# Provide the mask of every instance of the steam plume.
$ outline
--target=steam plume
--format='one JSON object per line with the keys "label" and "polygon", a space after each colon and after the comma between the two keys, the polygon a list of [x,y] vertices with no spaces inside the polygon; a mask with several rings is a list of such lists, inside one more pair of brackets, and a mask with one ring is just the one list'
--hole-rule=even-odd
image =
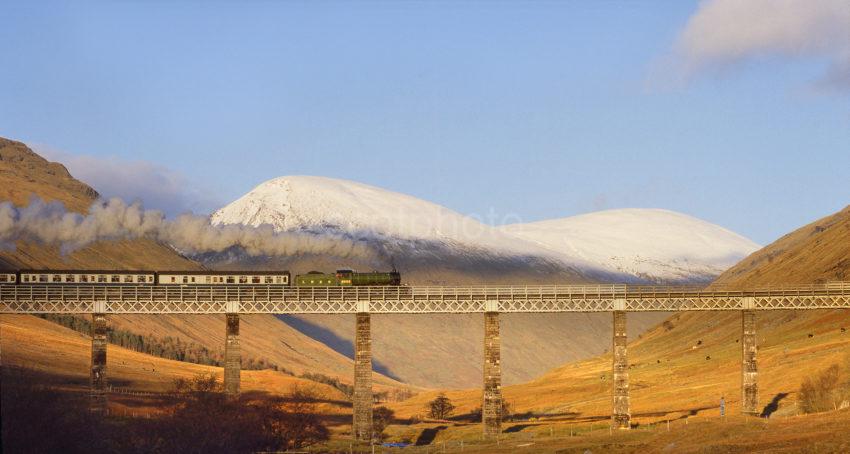
{"label": "steam plume", "polygon": [[67,211],[62,203],[45,201],[34,197],[28,206],[19,208],[8,202],[0,202],[0,248],[14,249],[16,241],[22,240],[60,246],[63,255],[98,241],[143,238],[149,238],[168,244],[185,253],[196,254],[211,252],[220,252],[232,247],[242,247],[250,256],[287,256],[309,254],[322,254],[343,257],[374,257],[376,252],[365,244],[340,235],[326,234],[320,235],[296,232],[277,232],[269,225],[255,227],[239,225],[212,225],[207,217],[188,214],[181,215],[172,220],[166,219],[162,212],[155,210],[145,210],[140,203],[127,204],[123,200],[115,198],[93,204],[87,216]]}

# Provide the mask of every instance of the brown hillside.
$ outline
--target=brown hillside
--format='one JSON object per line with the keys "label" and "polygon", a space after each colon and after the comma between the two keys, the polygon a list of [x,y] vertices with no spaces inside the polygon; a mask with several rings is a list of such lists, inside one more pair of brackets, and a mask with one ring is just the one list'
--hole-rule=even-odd
{"label": "brown hillside", "polygon": [[[90,339],[84,335],[37,317],[16,315],[4,315],[0,317],[1,347],[3,354],[3,364],[25,365],[28,369],[43,373],[61,381],[63,388],[85,392],[88,386],[90,351]],[[172,391],[175,378],[189,379],[200,373],[214,373],[220,381],[223,373],[221,368],[168,360],[110,345],[108,353],[108,383],[116,389],[110,396],[110,411],[119,415],[160,411],[155,400],[125,394],[120,391],[159,393]],[[328,402],[319,405],[318,412],[327,417],[340,416],[343,421],[351,412],[350,406],[345,404],[346,397],[339,391],[332,387],[270,370],[242,371],[241,384],[243,391],[259,391],[274,394],[286,394],[295,386],[309,389]]]}
{"label": "brown hillside", "polygon": [[0,195],[3,200],[10,200],[17,205],[25,205],[33,194],[37,194],[43,199],[49,201],[61,201],[73,211],[84,212],[98,196],[97,192],[87,185],[73,178],[68,171],[62,164],[48,161],[30,150],[25,144],[0,137]]}
{"label": "brown hillside", "polygon": [[832,280],[850,280],[850,205],[839,212],[818,220],[782,237],[773,243],[754,253],[721,275],[715,282],[738,286],[756,286],[783,283],[789,284],[822,282]]}
{"label": "brown hillside", "polygon": [[[126,269],[153,266],[190,270],[202,268],[197,264],[175,253],[171,248],[149,240],[136,240],[99,243],[64,256],[59,253],[59,248],[20,242],[14,252],[0,252],[0,269],[41,268],[107,268]],[[58,163],[50,162],[35,153],[22,143],[0,138],[0,200],[9,200],[19,207],[28,204],[31,197],[35,195],[47,201],[58,201],[64,203],[69,210],[85,213],[98,196],[98,192],[87,185],[73,178],[64,166]]]}
{"label": "brown hillside", "polygon": [[[146,239],[135,240],[100,242],[64,256],[60,254],[58,247],[19,242],[15,250],[0,252],[0,269],[38,268],[127,269],[202,269],[201,265],[181,256],[168,246]],[[49,162],[32,151],[22,143],[0,138],[0,200],[10,200],[18,206],[27,204],[33,195],[62,202],[71,210],[85,212],[98,196],[97,192],[87,185],[73,178],[61,164]],[[295,373],[316,372],[338,377],[347,382],[351,381],[352,361],[322,344],[302,334],[271,315],[243,316],[241,344],[244,357],[265,359]],[[225,326],[223,316],[157,316],[128,315],[110,317],[111,326],[143,335],[170,336],[202,345],[213,351],[223,350]],[[4,345],[3,352],[5,361],[17,347]],[[378,383],[399,384],[381,376],[377,376]]]}

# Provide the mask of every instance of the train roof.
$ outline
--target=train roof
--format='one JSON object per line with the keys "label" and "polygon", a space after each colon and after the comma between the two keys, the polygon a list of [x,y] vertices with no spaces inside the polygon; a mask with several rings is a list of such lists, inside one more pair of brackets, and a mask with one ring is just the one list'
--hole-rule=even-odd
{"label": "train roof", "polygon": [[[179,271],[175,270],[169,271],[139,270],[94,270],[72,269],[22,269],[17,272],[31,274],[134,274],[165,274],[188,275],[290,275],[289,271],[249,271],[243,270],[235,271],[213,270],[205,270]],[[7,273],[15,271],[7,271]],[[0,273],[5,273],[1,270]]]}
{"label": "train roof", "polygon": [[200,271],[157,271],[158,274],[196,275],[253,275],[257,276],[276,275],[289,275],[291,272],[284,270],[280,271],[244,270],[235,270],[231,271],[225,270],[202,270]]}
{"label": "train roof", "polygon": [[155,271],[147,270],[107,270],[85,269],[22,269],[17,272],[31,274],[135,274],[150,274],[155,273]]}

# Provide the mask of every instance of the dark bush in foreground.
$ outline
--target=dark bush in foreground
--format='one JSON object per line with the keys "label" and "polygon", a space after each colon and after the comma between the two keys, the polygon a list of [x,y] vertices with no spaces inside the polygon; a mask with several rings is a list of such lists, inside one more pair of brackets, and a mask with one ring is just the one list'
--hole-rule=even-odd
{"label": "dark bush in foreground", "polygon": [[191,380],[180,380],[175,383],[175,396],[162,416],[151,418],[97,418],[89,414],[86,393],[68,393],[51,386],[38,383],[29,373],[4,371],[2,394],[2,447],[4,453],[79,452],[178,453],[240,453],[287,450],[329,439],[329,432],[314,412],[316,397],[308,390],[295,387],[287,397],[273,397],[262,394],[244,395],[232,399],[221,392],[221,386],[214,375],[200,375]]}
{"label": "dark bush in foreground", "polygon": [[380,406],[373,409],[373,425],[374,439],[379,440],[384,440],[384,435],[383,433],[386,428],[394,419],[394,411],[384,406]]}

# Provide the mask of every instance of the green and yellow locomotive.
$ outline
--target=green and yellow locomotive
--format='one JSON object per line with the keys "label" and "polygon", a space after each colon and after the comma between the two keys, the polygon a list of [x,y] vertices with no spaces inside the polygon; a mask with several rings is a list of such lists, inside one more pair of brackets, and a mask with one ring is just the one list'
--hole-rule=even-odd
{"label": "green and yellow locomotive", "polygon": [[337,270],[336,273],[325,273],[314,271],[301,275],[296,275],[295,281],[295,285],[300,287],[323,286],[397,286],[401,284],[401,280],[400,273],[395,270],[390,272],[372,272],[362,273],[344,269],[342,270]]}

